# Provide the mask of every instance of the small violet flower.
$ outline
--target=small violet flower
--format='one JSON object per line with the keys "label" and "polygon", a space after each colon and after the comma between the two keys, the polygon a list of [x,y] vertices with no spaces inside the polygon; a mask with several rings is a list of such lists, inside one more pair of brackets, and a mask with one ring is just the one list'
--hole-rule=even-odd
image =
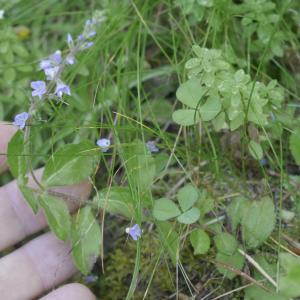
{"label": "small violet flower", "polygon": [[41,61],[40,64],[40,68],[44,70],[45,71],[46,69],[56,67],[60,65],[62,61],[61,51],[59,50],[56,51],[56,52],[49,56],[49,58]]}
{"label": "small violet flower", "polygon": [[21,130],[25,128],[26,123],[27,119],[31,116],[26,112],[22,112],[24,113],[17,114],[14,119],[13,125],[18,126]]}
{"label": "small violet flower", "polygon": [[71,34],[69,33],[68,32],[67,38],[67,42],[69,45],[73,44],[73,39]]}
{"label": "small violet flower", "polygon": [[102,152],[107,152],[111,144],[110,140],[105,138],[103,138],[98,140],[97,140],[96,144],[101,148]]}
{"label": "small violet flower", "polygon": [[58,73],[59,69],[59,67],[58,66],[51,68],[47,68],[44,70],[46,77],[47,80],[54,80],[56,77]]}
{"label": "small violet flower", "polygon": [[125,232],[131,236],[133,240],[137,240],[141,237],[142,231],[138,224],[133,225],[132,227],[126,228]]}
{"label": "small violet flower", "polygon": [[77,39],[79,40],[77,41],[83,41],[84,39],[84,38],[83,34],[79,34],[81,35],[78,35]]}
{"label": "small violet flower", "polygon": [[67,64],[72,65],[75,63],[75,57],[73,55],[69,54],[68,56],[67,54],[66,60]]}
{"label": "small violet flower", "polygon": [[268,163],[268,161],[264,156],[259,162],[261,166],[266,166]]}
{"label": "small violet flower", "polygon": [[71,94],[70,87],[62,82],[58,82],[56,86],[55,93],[57,96],[58,97],[60,98],[64,95],[62,94],[66,94],[70,96]]}
{"label": "small violet flower", "polygon": [[148,141],[146,144],[147,149],[152,153],[160,152],[159,151],[159,149],[156,145],[155,141]]}
{"label": "small violet flower", "polygon": [[85,277],[85,283],[87,284],[96,282],[98,278],[98,276],[93,274],[91,274]]}
{"label": "small violet flower", "polygon": [[42,96],[46,93],[46,83],[43,81],[32,81],[31,84],[31,88],[33,89],[32,94],[33,98],[35,96],[38,96],[41,100]]}
{"label": "small violet flower", "polygon": [[87,49],[93,46],[94,44],[94,42],[88,42],[83,45],[83,49]]}

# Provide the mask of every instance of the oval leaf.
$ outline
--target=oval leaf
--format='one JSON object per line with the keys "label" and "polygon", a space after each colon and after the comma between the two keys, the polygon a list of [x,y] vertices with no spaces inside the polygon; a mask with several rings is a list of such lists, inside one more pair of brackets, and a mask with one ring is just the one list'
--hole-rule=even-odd
{"label": "oval leaf", "polygon": [[47,194],[42,194],[39,199],[39,202],[45,213],[49,226],[51,230],[59,239],[63,240],[67,240],[69,236],[71,227],[71,220],[67,205],[63,200]]}
{"label": "oval leaf", "polygon": [[200,117],[198,112],[194,110],[190,109],[180,109],[173,112],[172,117],[174,121],[175,122],[180,125],[187,126],[193,125],[199,122],[200,121]]}
{"label": "oval leaf", "polygon": [[190,241],[194,249],[194,253],[195,255],[202,254],[206,254],[210,247],[210,239],[208,235],[204,230],[200,229],[196,229],[195,231],[194,229],[190,235]]}
{"label": "oval leaf", "polygon": [[257,160],[261,160],[263,157],[263,152],[262,148],[260,144],[252,140],[251,140],[249,144],[249,151],[252,157]]}
{"label": "oval leaf", "polygon": [[163,221],[176,217],[179,215],[180,215],[180,211],[176,204],[172,201],[166,198],[163,198],[156,200],[154,204],[153,213],[154,217],[158,220]]}
{"label": "oval leaf", "polygon": [[205,104],[201,106],[199,110],[200,110],[201,118],[204,121],[209,121],[213,119],[218,115],[222,108],[220,98],[216,96],[212,97],[210,97],[206,100]]}
{"label": "oval leaf", "polygon": [[177,89],[176,96],[179,101],[191,108],[195,108],[198,106],[201,99],[206,92],[207,90],[205,87],[201,86],[200,80],[196,78],[192,78],[180,85],[181,86]]}
{"label": "oval leaf", "polygon": [[58,186],[70,184],[74,184],[79,183],[88,178],[88,177],[93,171],[95,167],[95,164],[97,161],[98,154],[95,150],[94,145],[89,142],[83,142],[78,144],[69,144],[64,146],[55,153],[47,163],[45,167],[42,180],[44,185],[49,186]]}
{"label": "oval leaf", "polygon": [[198,189],[193,186],[189,184],[180,189],[177,195],[177,197],[180,207],[182,210],[184,212],[191,208],[198,199],[199,197]]}
{"label": "oval leaf", "polygon": [[222,233],[215,236],[214,239],[216,246],[219,252],[227,255],[231,255],[236,252],[238,246],[238,242],[236,240],[231,234],[227,233]]}
{"label": "oval leaf", "polygon": [[196,222],[200,217],[200,210],[197,208],[195,207],[187,211],[180,215],[177,219],[180,223],[187,224],[191,224]]}
{"label": "oval leaf", "polygon": [[259,201],[253,201],[247,210],[244,214],[241,222],[242,226],[243,237],[245,241],[249,248],[254,248],[258,246],[266,240],[274,229],[276,218],[274,206],[273,202],[270,198],[266,197]]}
{"label": "oval leaf", "polygon": [[297,131],[291,134],[289,142],[290,145],[290,149],[293,156],[297,165],[300,165],[300,130],[297,130]]}
{"label": "oval leaf", "polygon": [[90,207],[84,207],[73,217],[72,228],[72,233],[71,237],[72,243],[72,253],[74,260],[75,264],[82,273],[86,275],[90,272],[100,253],[101,241],[101,232],[100,227],[92,212]]}
{"label": "oval leaf", "polygon": [[26,160],[24,154],[23,156],[24,148],[24,136],[23,132],[19,130],[15,134],[8,144],[7,155],[7,161],[11,172],[15,178],[22,177],[26,176]]}
{"label": "oval leaf", "polygon": [[226,255],[222,253],[218,253],[216,257],[217,266],[217,270],[222,274],[229,279],[233,279],[238,273],[231,271],[229,271],[233,268],[239,270],[241,270],[244,264],[245,259],[243,255],[242,255],[238,252],[237,252],[232,255]]}

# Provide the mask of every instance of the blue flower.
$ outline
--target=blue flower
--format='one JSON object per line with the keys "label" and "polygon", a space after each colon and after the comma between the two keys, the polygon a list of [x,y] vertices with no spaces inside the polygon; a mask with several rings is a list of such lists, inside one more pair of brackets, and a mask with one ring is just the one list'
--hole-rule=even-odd
{"label": "blue flower", "polygon": [[147,149],[152,153],[159,152],[159,149],[156,145],[155,141],[148,141],[146,144]]}
{"label": "blue flower", "polygon": [[46,93],[46,83],[43,81],[32,81],[31,84],[31,88],[33,89],[32,94],[33,98],[35,96],[38,96],[41,100],[42,96]]}
{"label": "blue flower", "polygon": [[72,65],[75,63],[75,57],[73,55],[69,54],[68,56],[67,54],[66,60],[67,64]]}
{"label": "blue flower", "polygon": [[103,138],[98,140],[97,140],[96,144],[101,148],[102,152],[107,152],[111,144],[110,140],[105,138]]}
{"label": "blue flower", "polygon": [[83,45],[83,49],[87,49],[93,46],[94,44],[94,42],[88,42]]}
{"label": "blue flower", "polygon": [[54,80],[56,78],[59,71],[59,67],[57,65],[56,67],[48,68],[47,68],[44,70],[46,77],[47,80]]}
{"label": "blue flower", "polygon": [[67,39],[67,43],[70,45],[74,44],[73,43],[73,39],[71,34],[69,33],[68,32]]}
{"label": "blue flower", "polygon": [[136,241],[137,240],[141,237],[142,231],[139,226],[140,225],[136,224],[131,227],[125,229],[126,233],[128,233],[132,238],[132,239]]}
{"label": "blue flower", "polygon": [[85,283],[87,284],[96,282],[98,278],[98,276],[93,274],[91,274],[85,277]]}
{"label": "blue flower", "polygon": [[56,67],[60,65],[62,61],[61,51],[59,50],[56,51],[56,52],[49,56],[49,58],[41,61],[40,64],[40,68],[44,70],[45,71],[46,69]]}
{"label": "blue flower", "polygon": [[58,97],[60,98],[64,95],[62,94],[66,94],[70,96],[71,94],[70,87],[62,82],[58,82],[56,86],[55,93],[57,96]]}
{"label": "blue flower", "polygon": [[24,113],[17,114],[14,119],[13,125],[18,126],[21,130],[24,129],[27,119],[31,116],[26,112],[22,112]]}
{"label": "blue flower", "polygon": [[83,41],[84,39],[84,38],[83,34],[79,34],[81,35],[78,35],[77,39],[79,40],[77,41]]}

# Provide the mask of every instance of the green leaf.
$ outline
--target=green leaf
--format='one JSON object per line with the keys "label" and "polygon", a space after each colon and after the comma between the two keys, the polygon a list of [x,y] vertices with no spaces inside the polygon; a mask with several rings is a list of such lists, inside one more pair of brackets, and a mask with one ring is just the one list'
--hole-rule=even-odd
{"label": "green leaf", "polygon": [[199,122],[200,121],[200,117],[198,112],[194,110],[190,109],[180,109],[173,112],[172,117],[175,123],[176,123],[183,126],[188,126],[193,125]]}
{"label": "green leaf", "polygon": [[167,250],[174,265],[175,266],[177,262],[177,253],[179,256],[179,241],[180,241],[178,233],[175,230],[172,225],[168,222],[157,221],[156,223],[158,232],[159,232],[161,240],[166,250]]}
{"label": "green leaf", "polygon": [[4,81],[9,82],[13,82],[16,78],[16,73],[15,69],[11,68],[9,68],[5,70],[3,75],[4,79]]}
{"label": "green leaf", "polygon": [[64,146],[60,149],[50,158],[45,167],[42,180],[44,185],[49,186],[58,186],[79,183],[88,178],[92,173],[94,171],[98,156],[98,154],[95,150],[95,146],[89,142],[82,142],[78,144],[69,144]]}
{"label": "green leaf", "polygon": [[196,229],[195,231],[194,229],[190,235],[190,241],[194,249],[194,255],[198,255],[207,253],[210,247],[210,239],[208,235],[204,230],[200,229]]}
{"label": "green leaf", "polygon": [[229,204],[226,211],[228,216],[231,222],[232,230],[235,231],[237,227],[238,224],[242,222],[241,221],[246,209],[247,209],[249,203],[246,199],[242,197],[239,197],[235,199]]}
{"label": "green leaf", "polygon": [[218,271],[222,274],[229,279],[232,279],[238,274],[230,270],[230,267],[240,270],[241,270],[244,264],[245,259],[243,255],[242,255],[238,252],[236,252],[232,255],[226,255],[222,253],[218,252],[216,257],[216,261],[222,263],[220,264],[216,264],[217,268]]}
{"label": "green leaf", "polygon": [[127,171],[127,175],[129,180],[133,184],[138,187],[140,191],[148,190],[152,184],[156,173],[156,168],[154,160],[152,156],[141,141],[137,140],[133,143],[128,145],[127,144],[122,153],[124,155],[123,158]]}
{"label": "green leaf", "polygon": [[256,142],[252,140],[251,140],[249,144],[249,151],[253,158],[257,160],[261,160],[263,157],[263,151],[261,145]]}
{"label": "green leaf", "polygon": [[235,253],[238,247],[238,243],[234,236],[233,236],[230,234],[225,232],[219,234],[214,237],[214,242],[215,240],[216,247],[220,253],[222,253],[226,255],[231,255]]}
{"label": "green leaf", "polygon": [[287,253],[281,253],[280,256],[280,260],[281,264],[285,271],[285,273],[280,276],[279,285],[279,291],[283,294],[288,297],[299,297],[300,295],[300,258],[298,257],[292,256],[291,254]]}
{"label": "green leaf", "polygon": [[180,85],[181,86],[177,89],[176,96],[179,101],[191,108],[197,108],[199,105],[200,101],[203,96],[207,91],[206,87],[201,86],[200,80],[196,78],[192,78]]}
{"label": "green leaf", "polygon": [[96,195],[94,199],[98,206],[108,212],[115,214],[119,214],[124,216],[130,219],[134,217],[135,215],[134,209],[132,201],[132,196],[129,188],[125,187],[114,187],[110,188],[107,188],[101,191]]}
{"label": "green leaf", "polygon": [[178,191],[177,197],[181,210],[184,212],[191,208],[198,199],[199,198],[199,194],[198,189],[193,186],[189,184],[185,186]]}
{"label": "green leaf", "polygon": [[154,217],[158,220],[163,221],[176,217],[181,213],[179,209],[176,204],[172,201],[166,198],[161,198],[157,200],[156,200],[154,204],[153,213]]}
{"label": "green leaf", "polygon": [[15,178],[22,177],[26,176],[26,159],[24,155],[24,137],[23,132],[19,130],[15,134],[8,144],[7,155],[7,161],[11,172]]}
{"label": "green leaf", "polygon": [[214,200],[208,193],[206,189],[204,189],[201,191],[201,195],[200,198],[197,203],[197,207],[200,209],[201,213],[202,217],[203,216],[209,212],[214,208]]}
{"label": "green leaf", "polygon": [[269,197],[265,197],[258,201],[254,201],[250,204],[248,209],[244,213],[241,224],[242,224],[242,229],[243,237],[245,241],[249,248],[255,248],[265,241],[270,235],[274,228],[276,219],[275,211],[273,202]]}
{"label": "green leaf", "polygon": [[73,217],[72,228],[72,234],[71,238],[72,242],[72,253],[74,260],[75,264],[80,271],[85,275],[86,275],[90,272],[100,253],[101,241],[101,232],[100,227],[92,212],[90,207],[84,207]]}
{"label": "green leaf", "polygon": [[220,98],[216,96],[212,96],[207,99],[204,105],[200,106],[200,111],[201,119],[204,121],[209,121],[213,119],[218,115],[222,108]]}
{"label": "green leaf", "polygon": [[275,291],[271,293],[266,291],[259,287],[255,285],[254,285],[245,289],[245,295],[244,300],[289,300],[289,298],[276,293]]}
{"label": "green leaf", "polygon": [[47,219],[49,226],[51,230],[58,238],[62,240],[66,240],[69,238],[71,227],[71,219],[68,208],[66,204],[63,200],[45,193],[40,196],[39,201],[40,205],[43,209]]}
{"label": "green leaf", "polygon": [[290,148],[290,150],[294,158],[297,165],[300,165],[300,131],[298,128],[298,130],[292,133],[289,140]]}
{"label": "green leaf", "polygon": [[36,214],[38,210],[39,207],[38,202],[37,195],[35,195],[32,189],[24,185],[18,185],[19,189],[22,193],[22,194],[26,201],[29,205],[34,213]]}
{"label": "green leaf", "polygon": [[191,224],[196,222],[200,217],[200,210],[198,208],[194,207],[180,215],[177,219],[180,223],[187,224]]}

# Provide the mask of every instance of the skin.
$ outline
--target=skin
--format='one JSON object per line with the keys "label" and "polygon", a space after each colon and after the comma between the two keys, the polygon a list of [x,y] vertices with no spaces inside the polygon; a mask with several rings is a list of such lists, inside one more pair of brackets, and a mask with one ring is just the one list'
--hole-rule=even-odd
{"label": "skin", "polygon": [[[13,181],[4,186],[0,187],[0,252],[5,251],[6,255],[0,258],[0,291],[1,299],[6,300],[28,300],[32,299],[53,300],[96,300],[95,296],[91,293],[89,289],[83,285],[75,283],[61,286],[55,290],[55,288],[65,281],[77,272],[70,255],[70,246],[59,240],[51,233],[43,233],[37,237],[37,233],[48,226],[42,211],[39,211],[36,216],[27,205],[20,192],[15,181]],[[9,141],[17,129],[9,124],[0,123],[0,173],[5,173],[8,169],[5,155]],[[83,201],[89,196],[90,190],[90,186],[87,181],[80,184],[54,189],[55,191],[81,199]],[[8,248],[12,246],[26,238],[29,240],[23,245],[10,253]],[[72,213],[78,207],[79,203],[69,202],[68,205]],[[35,174],[37,178],[41,178],[42,170],[37,170]],[[35,234],[36,237],[30,240],[31,234]],[[30,185],[34,187],[34,183],[30,180]]]}

